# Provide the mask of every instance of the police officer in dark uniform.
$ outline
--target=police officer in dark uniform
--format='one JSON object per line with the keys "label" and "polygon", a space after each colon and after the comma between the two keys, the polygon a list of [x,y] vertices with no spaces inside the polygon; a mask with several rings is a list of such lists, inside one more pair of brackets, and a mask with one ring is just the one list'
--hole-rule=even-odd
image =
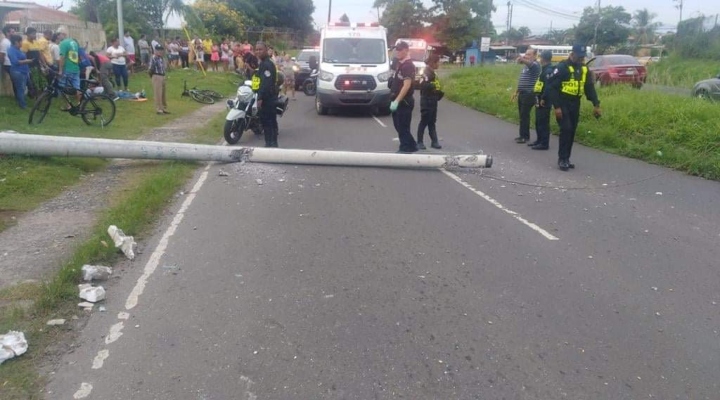
{"label": "police officer in dark uniform", "polygon": [[548,78],[552,74],[554,67],[551,62],[553,53],[549,50],[544,50],[540,56],[542,70],[534,88],[534,92],[537,96],[536,105],[536,124],[537,142],[528,144],[534,150],[549,150],[550,125],[550,115],[552,108],[551,102],[548,97],[547,82]]}
{"label": "police officer in dark uniform", "polygon": [[570,161],[571,152],[579,119],[581,100],[584,95],[594,106],[593,114],[598,119],[601,115],[600,102],[595,91],[594,78],[585,64],[586,51],[583,45],[574,45],[568,59],[560,62],[553,71],[548,80],[548,95],[555,110],[555,115],[560,127],[560,135],[558,155],[558,165],[561,170],[566,171],[575,166]]}
{"label": "police officer in dark uniform", "polygon": [[440,82],[435,71],[439,66],[439,56],[432,54],[425,61],[426,65],[419,85],[421,93],[420,102],[421,120],[418,126],[417,135],[417,148],[424,151],[426,148],[423,142],[424,131],[427,126],[428,129],[432,148],[438,149],[442,148],[438,141],[436,126],[438,103],[443,97],[444,93],[442,92]]}
{"label": "police officer in dark uniform", "polygon": [[398,153],[411,153],[419,151],[417,145],[411,131],[412,113],[414,106],[414,98],[413,81],[415,74],[415,68],[411,58],[409,56],[409,44],[401,41],[396,45],[395,50],[399,60],[399,64],[392,79],[391,94],[392,101],[390,107],[393,117],[394,126],[398,134],[400,144]]}
{"label": "police officer in dark uniform", "polygon": [[278,147],[278,134],[276,129],[277,125],[276,102],[278,94],[276,82],[277,82],[277,73],[276,68],[270,59],[267,46],[262,42],[258,42],[255,47],[256,55],[260,60],[258,68],[252,78],[252,89],[257,91],[258,95],[258,104],[260,120],[263,127],[265,139],[265,147]]}

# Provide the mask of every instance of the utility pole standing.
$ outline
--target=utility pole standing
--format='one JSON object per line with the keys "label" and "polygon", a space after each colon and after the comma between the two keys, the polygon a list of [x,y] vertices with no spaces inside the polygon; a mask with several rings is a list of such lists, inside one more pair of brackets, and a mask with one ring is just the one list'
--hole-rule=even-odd
{"label": "utility pole standing", "polygon": [[117,6],[118,24],[118,37],[121,41],[121,45],[123,43],[122,41],[124,37],[123,11],[122,6],[122,0],[117,0],[116,2]]}

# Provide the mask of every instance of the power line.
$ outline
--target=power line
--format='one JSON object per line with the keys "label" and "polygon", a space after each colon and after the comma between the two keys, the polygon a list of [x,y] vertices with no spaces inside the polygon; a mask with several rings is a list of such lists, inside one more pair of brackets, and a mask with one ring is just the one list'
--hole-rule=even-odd
{"label": "power line", "polygon": [[568,14],[564,12],[552,10],[535,4],[527,0],[514,0],[520,5],[526,7],[530,9],[547,15],[551,15],[551,16],[579,21],[581,19],[576,15]]}

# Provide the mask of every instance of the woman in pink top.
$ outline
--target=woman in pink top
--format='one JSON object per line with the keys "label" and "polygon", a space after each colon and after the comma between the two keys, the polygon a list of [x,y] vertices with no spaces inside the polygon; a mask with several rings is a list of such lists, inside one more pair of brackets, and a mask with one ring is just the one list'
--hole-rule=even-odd
{"label": "woman in pink top", "polygon": [[214,71],[218,72],[218,63],[220,60],[220,54],[219,56],[220,49],[216,42],[214,42],[211,52],[211,60],[212,66]]}
{"label": "woman in pink top", "polygon": [[225,72],[227,72],[232,52],[231,51],[229,41],[223,37],[222,42],[222,43],[220,47],[221,52],[220,56],[223,66]]}
{"label": "woman in pink top", "polygon": [[110,78],[113,68],[110,58],[104,55],[95,53],[94,50],[88,53],[95,69],[98,73],[98,78],[104,90],[104,93],[115,99],[116,97]]}

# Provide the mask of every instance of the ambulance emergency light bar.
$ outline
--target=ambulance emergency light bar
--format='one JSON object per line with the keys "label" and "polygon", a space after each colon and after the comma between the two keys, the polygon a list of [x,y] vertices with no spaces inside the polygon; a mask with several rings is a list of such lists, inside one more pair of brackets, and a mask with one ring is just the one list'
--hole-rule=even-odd
{"label": "ambulance emergency light bar", "polygon": [[378,22],[366,23],[360,23],[340,22],[332,22],[327,25],[330,27],[355,27],[359,28],[364,27],[378,27],[380,26]]}

